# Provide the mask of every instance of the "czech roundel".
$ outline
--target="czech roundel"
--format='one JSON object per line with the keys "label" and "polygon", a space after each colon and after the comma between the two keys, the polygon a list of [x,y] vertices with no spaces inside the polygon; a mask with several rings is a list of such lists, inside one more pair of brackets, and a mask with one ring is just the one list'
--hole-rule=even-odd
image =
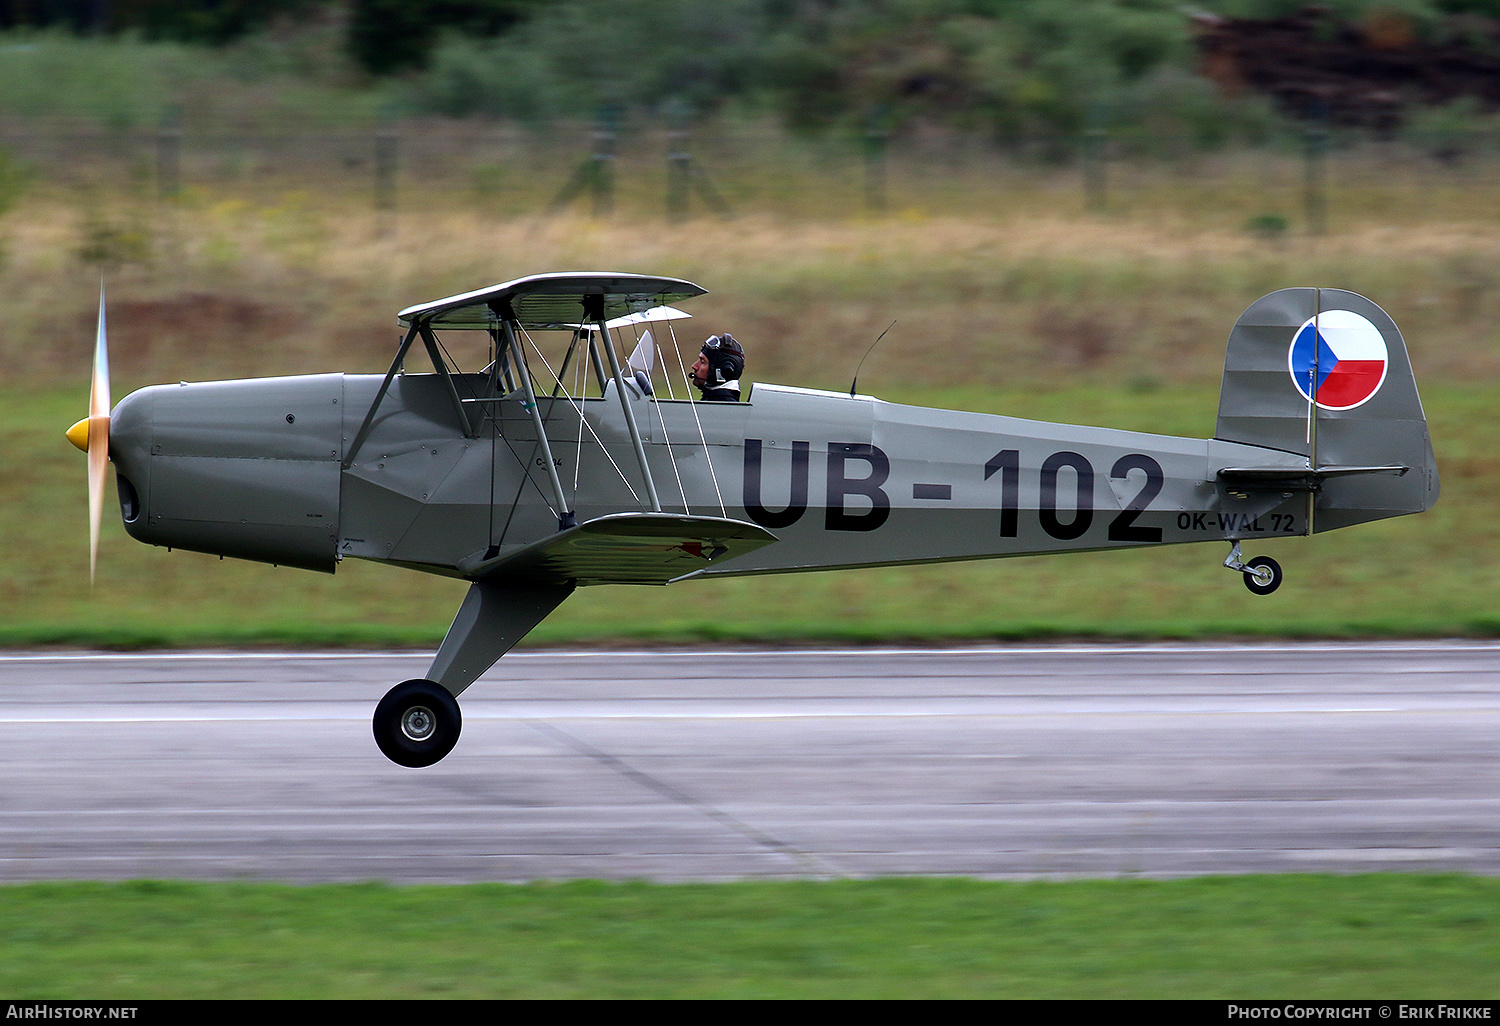
{"label": "czech roundel", "polygon": [[1305,322],[1295,334],[1289,352],[1289,372],[1299,392],[1322,409],[1334,411],[1353,409],[1368,401],[1379,391],[1387,373],[1388,353],[1385,341],[1379,330],[1364,317],[1348,310],[1329,310]]}

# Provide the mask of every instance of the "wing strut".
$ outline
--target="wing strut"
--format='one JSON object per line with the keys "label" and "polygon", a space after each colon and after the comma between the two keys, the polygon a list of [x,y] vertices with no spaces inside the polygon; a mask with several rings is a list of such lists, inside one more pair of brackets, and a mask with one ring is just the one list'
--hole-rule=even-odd
{"label": "wing strut", "polygon": [[652,512],[664,512],[646,456],[641,436],[627,392],[624,379],[605,317],[603,294],[586,295],[582,296],[585,321],[595,321],[603,338],[602,347],[609,365],[611,376],[617,383],[616,389],[649,498]]}
{"label": "wing strut", "polygon": [[377,411],[402,365],[419,330],[419,323],[413,323],[407,332],[373,401],[342,462],[342,469],[347,471],[352,467],[354,460],[370,431]]}
{"label": "wing strut", "polygon": [[426,321],[414,319],[402,341],[376,395],[342,461],[342,468],[347,471],[351,468],[371,429],[377,412],[404,363],[416,337],[420,334],[438,375],[444,380],[450,400],[465,437],[474,438],[479,435],[465,411],[455,388],[451,374],[441,356],[437,341]]}
{"label": "wing strut", "polygon": [[439,345],[429,323],[424,321],[421,325],[420,332],[435,370],[444,383],[456,417],[466,438],[477,438],[479,433],[472,423],[464,408],[455,386],[451,372],[442,357]]}
{"label": "wing strut", "polygon": [[505,317],[502,321],[503,332],[506,346],[515,365],[520,383],[525,395],[525,407],[529,413],[543,457],[554,496],[559,520],[559,530],[575,526],[577,522],[574,512],[569,509],[557,471],[555,462],[539,409],[532,381],[514,329],[515,322],[513,317]]}

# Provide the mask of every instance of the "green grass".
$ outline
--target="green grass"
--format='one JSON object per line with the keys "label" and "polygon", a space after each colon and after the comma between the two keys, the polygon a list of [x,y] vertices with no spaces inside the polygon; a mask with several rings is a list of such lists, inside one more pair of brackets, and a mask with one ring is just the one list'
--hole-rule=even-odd
{"label": "green grass", "polygon": [[670,885],[587,882],[449,887],[309,886],[135,882],[120,884],[49,883],[0,887],[1,991],[12,999],[291,998],[1093,998],[1302,999],[1401,998],[1494,999],[1500,990],[1493,968],[1500,957],[1500,880],[1444,875],[1282,876],[1156,881],[993,882],[944,879]]}
{"label": "green grass", "polygon": [[[1281,590],[1266,599],[1253,596],[1219,564],[1227,550],[1219,544],[686,583],[665,588],[613,587],[581,589],[531,635],[528,643],[739,641],[937,641],[1064,637],[1177,638],[1234,635],[1313,637],[1492,635],[1500,631],[1500,581],[1493,572],[1495,544],[1488,518],[1500,499],[1492,444],[1498,420],[1486,384],[1428,387],[1425,400],[1443,479],[1443,496],[1432,512],[1305,539],[1279,540],[1245,553],[1275,555],[1289,575]],[[76,390],[0,389],[0,446],[6,464],[0,491],[0,644],[142,647],[216,644],[432,646],[440,639],[463,596],[464,583],[348,560],[333,576],[143,546],[128,537],[109,506],[96,588],[88,587],[85,460],[60,437],[83,403]],[[1202,388],[1139,390],[1102,384],[1065,390],[986,393],[927,390],[899,396],[915,401],[1190,435],[1211,434],[1216,395]]]}

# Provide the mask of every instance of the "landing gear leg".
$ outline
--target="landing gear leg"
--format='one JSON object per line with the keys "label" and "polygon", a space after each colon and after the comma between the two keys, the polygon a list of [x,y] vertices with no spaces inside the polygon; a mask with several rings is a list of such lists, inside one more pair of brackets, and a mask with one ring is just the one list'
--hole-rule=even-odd
{"label": "landing gear leg", "polygon": [[1237,540],[1232,543],[1231,552],[1223,564],[1226,568],[1242,573],[1245,585],[1252,593],[1259,595],[1268,595],[1277,590],[1283,580],[1283,572],[1278,562],[1269,556],[1257,556],[1248,561],[1242,561],[1241,542]]}
{"label": "landing gear leg", "polygon": [[373,718],[374,737],[381,751],[394,762],[407,767],[426,767],[444,758],[457,742],[462,721],[456,698],[572,592],[573,582],[512,585],[482,581],[473,584],[437,653],[425,679],[410,680],[396,686],[379,702]]}

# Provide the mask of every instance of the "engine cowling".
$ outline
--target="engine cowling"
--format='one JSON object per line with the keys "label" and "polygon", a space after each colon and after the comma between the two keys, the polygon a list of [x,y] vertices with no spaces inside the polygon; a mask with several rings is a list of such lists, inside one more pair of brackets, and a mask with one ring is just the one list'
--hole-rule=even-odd
{"label": "engine cowling", "polygon": [[128,533],[142,542],[332,573],[339,529],[341,459],[343,450],[343,374],[325,374],[151,386],[128,395],[115,407],[111,420],[110,455],[116,466],[122,515]]}

